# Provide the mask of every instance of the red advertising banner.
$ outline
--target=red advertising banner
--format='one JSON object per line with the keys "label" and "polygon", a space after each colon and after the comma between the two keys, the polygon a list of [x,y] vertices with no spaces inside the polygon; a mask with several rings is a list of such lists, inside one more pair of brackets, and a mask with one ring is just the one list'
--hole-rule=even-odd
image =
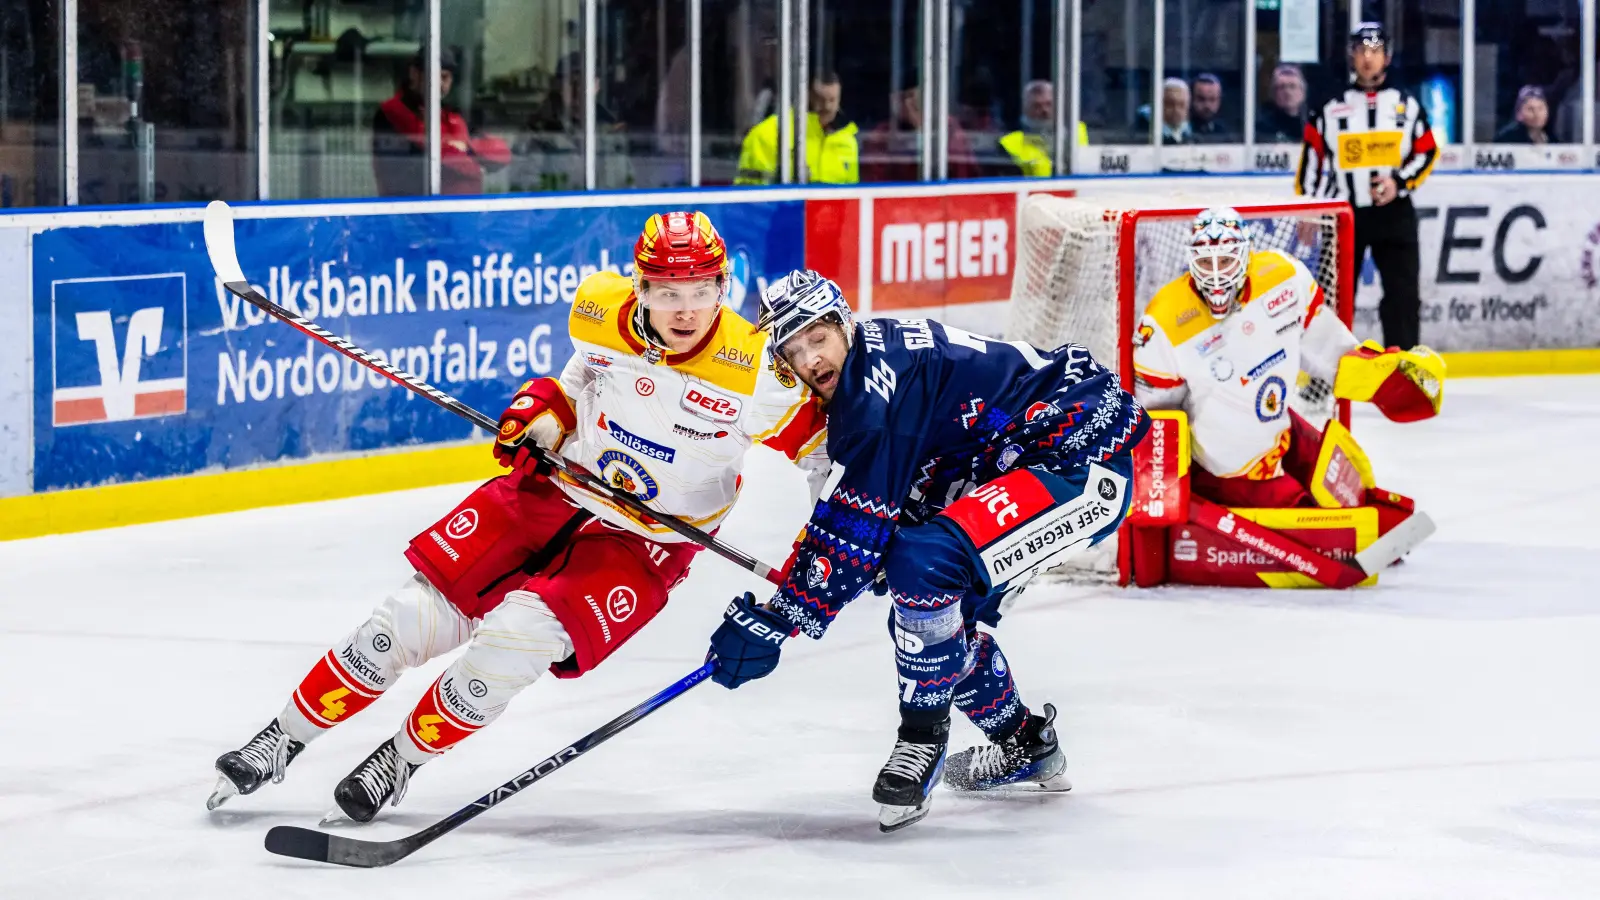
{"label": "red advertising banner", "polygon": [[805,265],[838,283],[851,302],[860,308],[859,260],[860,252],[860,211],[862,199],[845,199],[807,200],[805,204]]}
{"label": "red advertising banner", "polygon": [[1016,243],[1015,229],[1017,193],[1003,193],[921,197],[879,198],[873,201],[873,261],[863,264],[873,281],[872,300],[874,310],[938,307],[956,304],[1002,300],[1009,296]]}
{"label": "red advertising banner", "polygon": [[[1018,243],[1016,231],[1018,191],[904,196],[866,196],[861,198],[808,200],[806,204],[806,265],[837,281],[859,309],[874,311],[917,310],[927,314],[956,305],[1003,301],[1009,297]],[[1069,197],[1072,191],[1051,191]]]}

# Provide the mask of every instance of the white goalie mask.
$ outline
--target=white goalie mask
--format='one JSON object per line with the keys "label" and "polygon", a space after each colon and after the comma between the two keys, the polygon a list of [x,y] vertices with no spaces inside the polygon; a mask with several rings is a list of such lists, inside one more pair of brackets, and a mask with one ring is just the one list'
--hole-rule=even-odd
{"label": "white goalie mask", "polygon": [[1228,311],[1245,283],[1251,252],[1249,235],[1242,219],[1235,210],[1225,207],[1215,207],[1201,212],[1194,220],[1189,249],[1189,271],[1195,290],[1203,297],[1214,314],[1221,316]]}

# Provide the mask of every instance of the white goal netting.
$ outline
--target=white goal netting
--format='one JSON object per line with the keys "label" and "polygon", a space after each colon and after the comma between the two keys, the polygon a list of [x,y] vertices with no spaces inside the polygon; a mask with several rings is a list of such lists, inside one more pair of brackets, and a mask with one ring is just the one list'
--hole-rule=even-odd
{"label": "white goal netting", "polygon": [[[1224,203],[1237,209],[1248,225],[1254,248],[1283,250],[1304,262],[1321,284],[1331,306],[1338,309],[1340,258],[1353,252],[1339,240],[1337,205],[1323,201],[1263,200],[1240,202],[1238,198],[1178,198],[1157,205],[1151,196],[1094,196],[1069,198],[1036,193],[1025,199],[1019,213],[1017,254],[1005,338],[1053,348],[1069,342],[1085,345],[1101,363],[1122,373],[1131,363],[1132,337],[1149,299],[1163,286],[1187,273],[1187,248],[1193,217],[1203,208]],[[1323,424],[1335,411],[1329,384],[1302,373],[1290,406],[1316,424]],[[1056,571],[1071,579],[1118,577],[1116,541],[1106,541],[1090,557]]]}

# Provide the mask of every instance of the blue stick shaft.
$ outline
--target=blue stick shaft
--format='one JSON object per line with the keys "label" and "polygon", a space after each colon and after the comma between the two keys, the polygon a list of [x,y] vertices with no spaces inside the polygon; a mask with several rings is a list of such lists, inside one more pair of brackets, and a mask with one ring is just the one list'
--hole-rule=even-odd
{"label": "blue stick shaft", "polygon": [[290,826],[278,826],[268,831],[266,849],[277,854],[356,867],[385,866],[405,857],[561,768],[610,738],[623,731],[708,678],[716,665],[709,661],[683,678],[452,814],[420,832],[394,841],[366,841]]}

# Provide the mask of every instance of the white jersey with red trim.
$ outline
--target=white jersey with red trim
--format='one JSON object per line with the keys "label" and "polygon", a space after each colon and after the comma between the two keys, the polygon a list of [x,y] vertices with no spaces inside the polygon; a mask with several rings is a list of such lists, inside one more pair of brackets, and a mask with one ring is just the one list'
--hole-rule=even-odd
{"label": "white jersey with red trim", "polygon": [[[825,416],[817,399],[792,377],[775,371],[766,353],[767,335],[727,308],[698,346],[685,353],[661,353],[650,348],[632,324],[636,301],[629,278],[601,271],[580,284],[568,321],[575,352],[558,379],[575,409],[576,427],[559,449],[562,456],[589,469],[614,486],[633,493],[650,508],[674,516],[706,531],[716,528],[737,498],[745,452],[756,442],[780,451],[806,471],[816,495],[829,468],[825,448]],[[682,541],[674,532],[563,480],[566,493],[604,520],[660,542]]]}
{"label": "white jersey with red trim", "polygon": [[1193,289],[1188,274],[1170,282],[1153,297],[1133,337],[1137,400],[1149,409],[1183,409],[1190,419],[1196,463],[1219,477],[1271,478],[1281,473],[1280,463],[1289,443],[1288,399],[1301,370],[1332,383],[1340,358],[1359,343],[1324,301],[1323,290],[1303,263],[1277,250],[1252,252],[1244,288],[1233,310],[1219,318]]}

